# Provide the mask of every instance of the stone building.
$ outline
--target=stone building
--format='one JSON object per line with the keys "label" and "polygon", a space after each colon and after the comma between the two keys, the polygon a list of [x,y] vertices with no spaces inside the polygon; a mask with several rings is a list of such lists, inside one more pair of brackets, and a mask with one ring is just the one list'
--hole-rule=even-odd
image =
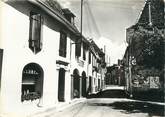
{"label": "stone building", "polygon": [[[159,99],[159,98],[163,99],[163,94],[162,96],[164,81],[163,75],[164,73],[164,42],[165,38],[164,31],[165,28],[164,23],[164,1],[162,0],[146,0],[144,7],[141,13],[140,14],[137,22],[126,30],[126,40],[128,44],[128,46],[125,52],[124,58],[123,58],[125,70],[126,85],[126,89],[132,96],[132,94],[137,95],[142,97],[141,93],[142,94],[149,94],[147,95],[154,94],[151,92],[156,92],[153,96],[153,100],[155,96],[155,98]],[[146,96],[149,97],[151,96]]]}

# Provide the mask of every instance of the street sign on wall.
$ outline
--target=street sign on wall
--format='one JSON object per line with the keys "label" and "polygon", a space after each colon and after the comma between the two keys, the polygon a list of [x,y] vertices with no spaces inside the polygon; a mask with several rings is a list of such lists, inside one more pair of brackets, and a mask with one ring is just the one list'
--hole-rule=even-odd
{"label": "street sign on wall", "polygon": [[157,76],[154,77],[152,76],[149,77],[150,81],[150,88],[158,89],[160,86],[159,77]]}

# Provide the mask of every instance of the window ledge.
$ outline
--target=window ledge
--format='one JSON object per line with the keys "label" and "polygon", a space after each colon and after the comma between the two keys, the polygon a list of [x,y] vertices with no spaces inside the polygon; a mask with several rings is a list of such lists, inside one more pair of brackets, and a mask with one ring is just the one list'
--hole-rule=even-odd
{"label": "window ledge", "polygon": [[57,64],[62,63],[62,62],[66,64],[68,64],[64,66],[67,66],[70,62],[71,61],[67,58],[66,58],[59,56],[56,61]]}

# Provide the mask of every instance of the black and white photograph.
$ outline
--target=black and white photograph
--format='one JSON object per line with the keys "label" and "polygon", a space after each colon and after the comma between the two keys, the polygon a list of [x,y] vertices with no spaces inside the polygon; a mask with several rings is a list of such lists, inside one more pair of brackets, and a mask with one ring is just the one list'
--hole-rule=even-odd
{"label": "black and white photograph", "polygon": [[165,117],[165,25],[165,0],[0,0],[0,117]]}

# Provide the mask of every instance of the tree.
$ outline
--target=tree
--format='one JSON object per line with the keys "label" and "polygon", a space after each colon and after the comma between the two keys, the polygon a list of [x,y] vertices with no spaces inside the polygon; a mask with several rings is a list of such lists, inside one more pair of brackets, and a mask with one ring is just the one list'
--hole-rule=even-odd
{"label": "tree", "polygon": [[156,32],[154,28],[150,30],[149,30],[143,27],[139,26],[137,26],[139,27],[135,30],[133,35],[132,36],[132,41],[131,45],[132,50],[132,54],[136,59],[137,66],[138,65],[143,66],[147,68],[149,68],[154,67],[158,69],[162,69],[163,68],[164,50],[164,38],[157,30]]}

